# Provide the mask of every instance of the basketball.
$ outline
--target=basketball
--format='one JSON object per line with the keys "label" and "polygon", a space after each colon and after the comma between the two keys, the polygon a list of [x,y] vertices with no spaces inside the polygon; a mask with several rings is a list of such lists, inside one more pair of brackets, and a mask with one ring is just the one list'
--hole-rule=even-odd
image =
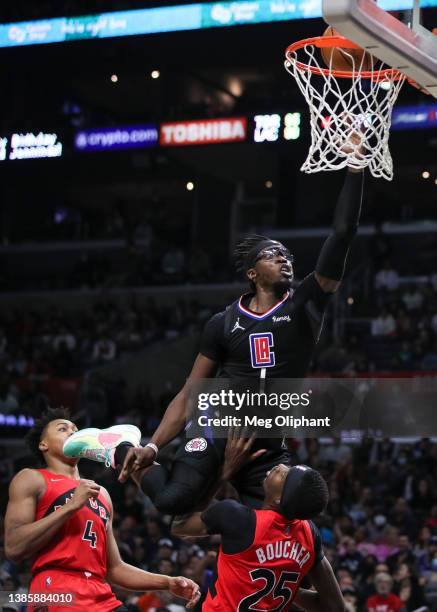
{"label": "basketball", "polygon": [[[355,63],[355,69],[367,70],[371,70],[375,62],[375,58],[370,54],[360,48],[356,49],[345,49],[338,47],[327,47],[325,48],[321,48],[321,53],[323,60],[327,67],[331,67],[336,70],[345,71],[352,71]],[[340,35],[332,26],[328,26],[322,36],[335,36]]]}

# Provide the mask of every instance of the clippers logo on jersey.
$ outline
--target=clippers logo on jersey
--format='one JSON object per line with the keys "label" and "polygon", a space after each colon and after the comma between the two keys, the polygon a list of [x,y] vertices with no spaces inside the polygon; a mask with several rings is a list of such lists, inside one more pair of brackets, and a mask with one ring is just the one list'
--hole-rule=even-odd
{"label": "clippers logo on jersey", "polygon": [[207,441],[203,438],[195,438],[191,440],[185,445],[185,450],[188,452],[199,452],[204,451],[207,447]]}
{"label": "clippers logo on jersey", "polygon": [[275,367],[275,354],[272,348],[274,346],[273,335],[270,331],[266,333],[257,333],[249,335],[252,367],[254,368],[271,367]]}

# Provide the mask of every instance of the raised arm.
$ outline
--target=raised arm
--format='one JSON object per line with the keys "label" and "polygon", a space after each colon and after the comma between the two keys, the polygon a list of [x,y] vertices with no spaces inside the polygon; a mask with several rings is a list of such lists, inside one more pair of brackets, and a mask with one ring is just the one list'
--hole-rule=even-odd
{"label": "raised arm", "polygon": [[323,291],[330,293],[335,292],[339,287],[343,276],[350,247],[358,228],[362,201],[364,177],[363,171],[349,168],[335,209],[332,231],[322,247],[315,269],[315,277]]}
{"label": "raised arm", "polygon": [[45,484],[43,476],[35,470],[29,469],[24,469],[13,478],[9,490],[9,500],[5,520],[5,553],[10,560],[16,563],[33,556],[40,550],[49,544],[56,534],[70,517],[85,504],[88,499],[98,495],[100,488],[93,481],[81,480],[70,502],[42,519],[35,521],[36,507],[38,496],[43,493]]}
{"label": "raised arm", "polygon": [[[188,388],[190,382],[204,378],[209,378],[215,373],[217,365],[215,361],[201,354],[198,354],[188,379],[184,386],[169,404],[159,425],[155,432],[151,438],[150,442],[160,448],[164,446],[179,434],[185,425],[185,406]],[[131,448],[126,456],[121,472],[118,479],[123,482],[135,471],[150,466],[156,458],[156,452],[149,446],[141,448]]]}
{"label": "raised arm", "polygon": [[329,561],[324,557],[321,561],[310,570],[308,576],[316,590],[299,589],[295,599],[295,603],[305,609],[306,612],[346,612],[345,603],[343,597]]}

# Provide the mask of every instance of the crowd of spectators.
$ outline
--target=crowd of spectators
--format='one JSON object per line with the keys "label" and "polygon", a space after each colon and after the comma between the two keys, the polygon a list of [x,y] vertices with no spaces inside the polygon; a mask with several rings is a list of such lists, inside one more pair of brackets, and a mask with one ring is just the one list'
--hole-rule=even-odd
{"label": "crowd of spectators", "polygon": [[[428,440],[407,444],[366,440],[356,445],[347,445],[338,440],[326,446],[313,439],[295,445],[294,458],[321,471],[329,484],[331,501],[325,514],[317,520],[322,536],[325,553],[332,563],[350,612],[375,612],[381,600],[389,597],[393,610],[417,611],[426,606],[430,612],[437,612],[437,444]],[[107,381],[98,370],[120,358],[127,357],[157,341],[173,340],[187,333],[197,333],[216,308],[193,301],[179,301],[169,308],[151,299],[139,308],[134,302],[123,306],[107,302],[76,312],[56,307],[43,312],[29,308],[0,314],[0,413],[14,413],[19,408],[35,414],[40,411],[41,383],[50,378],[86,378],[81,400],[88,410],[93,404],[102,421],[128,420],[138,423],[145,434],[154,430],[174,390],[170,382],[159,398],[152,396],[146,384],[139,388],[129,402],[123,377]],[[44,240],[122,239],[126,245],[123,256],[116,261],[107,254],[82,251],[67,273],[24,281],[4,268],[0,273],[1,290],[131,287],[190,282],[215,282],[232,278],[226,265],[216,269],[207,249],[199,245],[186,249],[189,227],[159,204],[141,218],[125,216],[123,205],[106,215],[62,208],[53,211],[38,236]],[[313,364],[313,370],[351,375],[385,369],[403,371],[437,369],[437,275],[426,284],[414,282],[405,285],[390,260],[394,250],[379,227],[370,245],[376,274],[366,300],[355,299],[355,309],[351,306],[350,319],[359,316],[365,320],[363,329],[348,334],[348,328],[333,339],[330,321]],[[84,463],[84,475],[95,478],[109,489],[114,501],[114,531],[124,560],[150,571],[175,575],[183,574],[199,582],[204,594],[215,577],[219,538],[212,536],[197,542],[171,538],[168,517],[161,517],[131,483],[121,488],[109,471]],[[43,18],[50,16],[88,14],[146,6],[144,1],[71,0],[27,2],[3,4],[0,10],[1,22]],[[183,612],[181,602],[166,594],[134,594],[118,590],[117,594],[132,612]],[[26,590],[29,580],[29,566],[10,564],[0,547],[0,589],[14,591]],[[4,506],[9,477],[18,470],[12,459],[0,448],[0,490]],[[23,378],[32,382],[32,389],[20,387]],[[172,218],[175,226],[162,228]],[[0,534],[4,528],[0,517]]]}
{"label": "crowd of spectators", "polygon": [[0,275],[0,289],[8,292],[80,290],[142,287],[150,285],[158,286],[184,283],[197,284],[229,281],[232,277],[227,266],[213,266],[209,255],[204,248],[197,246],[192,249],[187,249],[174,243],[156,243],[152,253],[142,245],[131,246],[109,253],[93,250],[70,253],[65,258],[65,269],[61,270],[46,271],[44,275],[36,274],[21,277],[12,270],[4,269]]}
{"label": "crowd of spectators", "polygon": [[143,201],[131,206],[124,202],[103,213],[100,209],[93,210],[90,206],[81,211],[67,208],[45,210],[42,205],[28,227],[21,224],[19,212],[3,231],[2,239],[6,243],[27,242],[63,243],[63,249],[56,249],[56,259],[51,258],[51,251],[35,248],[32,267],[28,269],[23,263],[24,254],[0,252],[0,290],[13,292],[134,287],[188,283],[194,284],[227,281],[233,278],[234,274],[228,257],[215,248],[213,253],[209,244],[189,240],[190,232],[190,208],[177,201],[166,202],[151,202],[145,213]]}
{"label": "crowd of spectators", "polygon": [[[363,440],[360,444],[349,446],[338,440],[329,445],[320,445],[316,439],[296,444],[295,459],[319,469],[329,483],[330,503],[327,512],[318,521],[324,544],[325,553],[332,562],[350,612],[375,612],[382,601],[389,601],[394,610],[437,612],[437,444],[425,440],[412,444]],[[198,333],[208,318],[231,300],[222,296],[215,307],[193,300],[178,300],[170,306],[151,298],[140,304],[132,296],[124,302],[101,301],[91,308],[75,311],[54,306],[43,311],[31,308],[3,311],[0,320],[0,413],[14,413],[19,408],[36,415],[47,398],[41,396],[41,382],[51,378],[82,378],[83,382],[78,404],[83,411],[93,415],[93,425],[100,426],[127,420],[137,424],[145,436],[153,432],[176,389],[169,380],[159,397],[153,396],[145,381],[130,395],[122,375],[108,378],[104,374],[105,366],[132,355],[155,342],[169,341],[190,333]],[[389,354],[386,370],[437,369],[437,276],[430,276],[427,281],[405,283],[384,253],[384,258],[376,259],[373,281],[366,299],[357,298],[346,315],[353,322],[358,316],[365,326],[349,334],[347,327],[333,340],[333,317],[328,314],[326,328],[313,363],[313,371],[353,376],[382,369],[381,352]],[[169,524],[131,484],[122,488],[111,475],[92,464],[83,463],[84,474],[96,478],[109,489],[114,499],[116,536],[124,559],[145,569],[170,574],[184,574],[198,581],[204,592],[214,580],[219,538],[213,537],[197,542],[180,541],[170,536]],[[182,604],[166,594],[136,594],[118,591],[118,596],[128,605],[130,612],[157,611],[180,612]],[[12,566],[0,548],[0,583],[3,590],[25,589],[29,579],[29,568]],[[168,256],[160,258],[164,275],[178,275],[183,258],[176,248],[169,248]],[[18,468],[4,452],[0,457],[0,492],[4,504],[7,481]],[[89,273],[89,264],[84,260],[79,285],[86,286],[84,275]],[[204,256],[200,251],[192,261],[200,266]],[[31,390],[20,385],[23,379],[32,382]]]}
{"label": "crowd of spectators", "polygon": [[413,282],[401,284],[399,275],[387,259],[382,269],[375,276],[375,295],[374,312],[371,323],[371,333],[374,339],[391,341],[393,351],[392,364],[393,369],[404,370],[433,370],[437,365],[437,275],[431,275],[426,283]]}
{"label": "crowd of spectators", "polygon": [[333,372],[349,375],[382,370],[397,371],[407,371],[434,370],[437,366],[437,275],[432,275],[421,280],[414,279],[406,283],[387,259],[374,275],[373,282],[366,295],[360,294],[352,300],[353,304],[345,314],[346,323],[341,335],[321,345],[315,359],[314,369]]}
{"label": "crowd of spectators", "polygon": [[[194,300],[185,301],[181,300],[167,306],[158,303],[151,297],[140,307],[133,301],[123,307],[113,302],[99,302],[90,310],[68,311],[57,306],[44,311],[31,310],[27,311],[15,310],[0,316],[0,412],[6,414],[15,412],[19,406],[31,413],[38,410],[38,392],[46,381],[53,378],[80,379],[88,372],[92,373],[117,359],[127,358],[155,341],[174,340],[183,334],[197,333],[215,310]],[[85,391],[93,398],[100,388],[98,373],[87,377],[88,384]],[[25,379],[29,384],[24,393],[22,384]]]}
{"label": "crowd of spectators", "polygon": [[[321,532],[325,554],[332,564],[346,601],[348,612],[372,612],[376,610],[437,611],[437,444],[425,439],[412,443],[396,443],[390,440],[376,441],[364,439],[357,445],[347,445],[338,440],[324,446],[314,439],[295,443],[294,460],[305,463],[321,471],[330,486],[330,501],[326,512],[316,521]],[[86,477],[92,477],[109,489],[114,502],[114,531],[124,560],[146,570],[174,575],[183,574],[197,581],[204,592],[215,580],[219,537],[215,536],[198,540],[182,541],[170,536],[169,517],[160,516],[147,499],[130,483],[124,486],[118,484],[111,471],[91,462],[83,462],[81,469]],[[183,612],[183,603],[164,593],[141,594],[118,590],[117,594],[131,612]],[[0,583],[2,589],[25,589],[29,579],[29,567],[16,567],[6,560],[0,548]],[[230,485],[219,495],[236,496]],[[388,602],[392,607],[378,608]]]}
{"label": "crowd of spectators", "polygon": [[[139,241],[146,247],[151,247],[155,238],[170,241],[177,238],[181,233],[189,232],[190,202],[183,198],[175,196],[167,200],[154,196],[133,198],[127,195],[118,198],[112,197],[103,203],[99,200],[94,202],[91,195],[85,190],[60,203],[58,198],[36,193],[34,197],[34,206],[37,210],[29,209],[27,197],[18,198],[18,210],[25,209],[31,220],[32,224],[24,224],[19,215],[9,217],[3,228],[3,241],[10,243],[26,243],[75,242],[79,241],[124,239],[129,246]],[[142,185],[137,185],[140,193]]]}
{"label": "crowd of spectators", "polygon": [[[54,306],[44,311],[19,309],[4,311],[0,316],[0,411],[5,414],[16,411],[19,402],[31,411],[41,383],[50,379],[81,379],[87,374],[87,393],[94,398],[96,394],[103,397],[105,405],[110,405],[113,383],[108,384],[91,373],[119,358],[128,357],[155,342],[176,339],[182,336],[199,333],[210,316],[224,307],[225,303],[218,295],[216,305],[204,305],[201,301],[180,299],[169,305],[163,305],[159,299],[150,298],[140,304],[132,297],[121,304],[111,301],[100,301],[91,308],[76,311]],[[350,332],[347,325],[343,327],[343,335],[333,338],[333,318],[328,315],[326,325],[313,360],[312,371],[352,376],[380,371],[431,371],[437,369],[437,279],[433,277],[427,284],[399,284],[391,288],[378,286],[373,295],[373,301],[366,303],[367,319],[361,318],[362,326]],[[130,407],[131,414],[141,419],[144,400],[136,396],[149,393],[144,386],[137,394]],[[161,414],[164,404],[159,400],[150,397],[147,404],[154,407],[150,414]],[[20,383],[24,378],[29,383],[24,394]],[[153,418],[151,423],[141,422],[148,432],[153,425]],[[348,321],[353,324],[355,313],[351,312]]]}

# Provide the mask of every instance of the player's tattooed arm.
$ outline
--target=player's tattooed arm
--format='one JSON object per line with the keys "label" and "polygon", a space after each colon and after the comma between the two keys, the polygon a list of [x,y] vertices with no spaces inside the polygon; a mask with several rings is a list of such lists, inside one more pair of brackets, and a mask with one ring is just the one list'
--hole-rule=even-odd
{"label": "player's tattooed arm", "polygon": [[324,557],[321,561],[310,570],[308,576],[316,590],[299,589],[295,599],[296,604],[300,606],[307,612],[346,612],[346,606],[339,586],[329,561]]}
{"label": "player's tattooed arm", "polygon": [[[160,448],[164,446],[179,434],[185,425],[186,419],[186,399],[189,382],[195,380],[211,377],[215,372],[217,366],[216,362],[203,355],[199,354],[194,362],[192,370],[188,379],[184,386],[170,403],[167,408],[160,424],[151,438],[150,442]],[[156,458],[156,454],[152,447],[147,446],[143,448],[134,448],[130,449],[125,459],[119,478],[120,482],[125,482],[130,475],[151,465]]]}
{"label": "player's tattooed arm", "polygon": [[29,469],[24,469],[17,474],[11,482],[9,490],[9,500],[5,520],[5,549],[6,555],[12,562],[20,562],[24,559],[32,557],[40,550],[50,543],[55,535],[65,523],[90,497],[98,495],[99,487],[92,481],[81,480],[71,501],[55,511],[35,522],[35,516],[38,497],[45,491],[45,484],[43,476],[35,470]]}
{"label": "player's tattooed arm", "polygon": [[113,533],[112,524],[113,509],[111,500],[107,490],[102,490],[108,502],[110,510],[110,517],[107,534],[107,568],[106,577],[109,583],[116,585],[122,588],[135,591],[162,590],[166,590],[177,596],[187,600],[186,605],[187,608],[193,608],[199,600],[201,595],[199,586],[192,580],[181,576],[175,577],[147,572],[124,562],[121,558],[119,550]]}

